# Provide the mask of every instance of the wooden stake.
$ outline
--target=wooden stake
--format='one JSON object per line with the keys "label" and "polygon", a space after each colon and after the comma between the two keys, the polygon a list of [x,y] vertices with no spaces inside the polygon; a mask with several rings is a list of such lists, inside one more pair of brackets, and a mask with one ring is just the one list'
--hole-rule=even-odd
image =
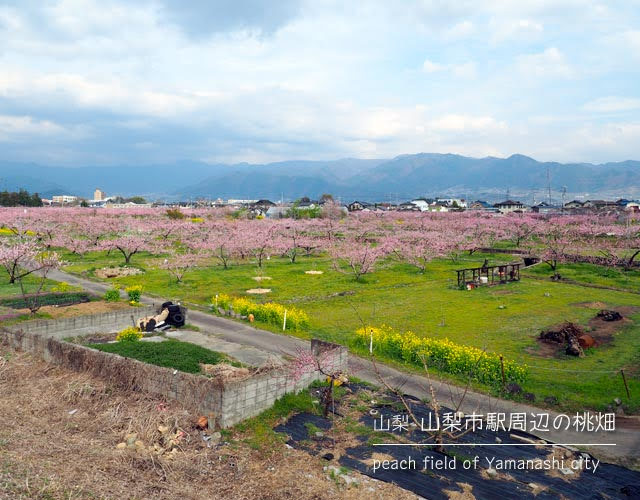
{"label": "wooden stake", "polygon": [[500,357],[501,368],[503,387],[507,388],[506,387],[506,381],[505,377],[504,368],[503,356],[501,354]]}
{"label": "wooden stake", "polygon": [[621,369],[620,372],[621,373],[625,388],[628,399],[631,399],[630,394],[625,375],[623,369]]}

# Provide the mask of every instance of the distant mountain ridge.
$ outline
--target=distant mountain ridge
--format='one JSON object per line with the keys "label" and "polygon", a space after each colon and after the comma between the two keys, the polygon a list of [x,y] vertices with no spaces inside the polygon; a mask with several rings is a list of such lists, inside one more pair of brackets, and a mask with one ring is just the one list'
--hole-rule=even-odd
{"label": "distant mountain ridge", "polygon": [[238,198],[294,199],[305,195],[315,197],[327,192],[345,199],[380,200],[405,199],[417,196],[441,194],[500,197],[509,190],[515,196],[527,196],[536,190],[542,199],[547,188],[547,170],[550,175],[552,190],[556,193],[566,187],[568,195],[581,194],[594,198],[600,196],[640,196],[640,160],[604,164],[543,162],[518,154],[505,158],[474,158],[453,154],[420,153],[403,155],[390,159],[344,159],[329,161],[288,161],[265,164],[211,164],[189,161],[165,165],[94,167],[54,167],[0,161],[0,189],[16,189],[22,187],[42,194],[72,194],[90,198],[96,186],[102,189],[109,195],[142,195],[153,199]]}

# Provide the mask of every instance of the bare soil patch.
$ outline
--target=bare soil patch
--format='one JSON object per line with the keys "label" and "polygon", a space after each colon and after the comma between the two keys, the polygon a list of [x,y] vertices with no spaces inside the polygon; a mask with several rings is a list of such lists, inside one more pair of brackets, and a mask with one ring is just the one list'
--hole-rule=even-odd
{"label": "bare soil patch", "polygon": [[[628,316],[638,312],[640,308],[633,306],[621,306],[607,309],[618,312],[622,315],[622,319],[617,321],[607,321],[602,317],[595,315],[584,328],[578,325],[564,323],[552,326],[543,333],[554,332],[560,332],[566,329],[569,325],[576,337],[591,337],[594,342],[593,346],[588,345],[583,347],[602,347],[612,342],[616,334],[622,329],[634,322]],[[543,339],[537,336],[537,349],[533,348],[528,349],[529,353],[548,358],[559,357],[564,357],[564,350],[565,344],[561,340],[559,336],[555,343],[552,338]],[[587,302],[574,305],[602,310],[608,307],[606,304],[599,302]]]}
{"label": "bare soil patch", "polygon": [[466,483],[457,483],[457,486],[463,490],[461,491],[445,490],[443,491],[447,496],[450,500],[474,500],[477,498],[473,494],[473,490],[472,486]]}
{"label": "bare soil patch", "polygon": [[143,274],[143,271],[137,268],[131,267],[122,267],[108,268],[109,267],[95,270],[94,275],[98,277],[103,279],[108,278],[113,278],[131,276],[136,275]]}
{"label": "bare soil patch", "polygon": [[[626,308],[616,308],[615,310],[621,313],[623,317],[620,321],[607,321],[599,317],[595,317],[590,320],[588,324],[588,332],[596,341],[597,345],[602,345],[610,343],[617,332],[626,326],[634,322],[624,314],[630,309],[634,309],[631,307]],[[622,309],[625,309],[624,313]]]}
{"label": "bare soil patch", "polygon": [[252,289],[246,290],[246,293],[251,294],[263,294],[270,293],[271,291],[271,289],[265,288],[254,288],[256,289]]}
{"label": "bare soil patch", "polygon": [[[94,301],[65,306],[43,306],[38,312],[49,314],[54,319],[67,318],[84,315],[97,314],[121,310],[131,308],[126,302],[117,302]],[[29,309],[20,309],[20,313],[29,314]]]}
{"label": "bare soil patch", "polygon": [[267,276],[255,276],[257,277],[253,277],[252,279],[259,282],[268,280],[272,280],[272,278]]}
{"label": "bare soil patch", "polygon": [[581,302],[572,304],[570,304],[574,306],[587,308],[594,309],[604,309],[608,307],[608,305],[602,302],[601,302],[595,301],[597,302]]}
{"label": "bare soil patch", "polygon": [[[23,353],[16,353],[0,346],[0,448],[2,463],[0,470],[0,498],[96,498],[113,499],[150,498],[163,500],[232,498],[237,499],[354,499],[367,498],[392,499],[415,498],[412,494],[387,483],[377,483],[375,492],[362,488],[346,487],[328,479],[322,467],[326,463],[299,450],[289,449],[283,445],[271,450],[255,450],[240,442],[208,447],[196,426],[198,415],[175,403],[161,400],[140,393],[118,389],[99,379],[51,365]],[[364,477],[352,472],[361,482]]]}
{"label": "bare soil patch", "polygon": [[309,271],[305,271],[305,274],[314,275],[319,275],[323,274],[323,271],[311,270],[307,270]]}

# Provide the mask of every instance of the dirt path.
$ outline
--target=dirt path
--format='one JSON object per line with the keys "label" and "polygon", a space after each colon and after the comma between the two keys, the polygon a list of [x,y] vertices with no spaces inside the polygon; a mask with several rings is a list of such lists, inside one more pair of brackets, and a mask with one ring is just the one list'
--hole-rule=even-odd
{"label": "dirt path", "polygon": [[[268,353],[294,355],[297,347],[308,345],[304,341],[290,336],[277,334],[234,321],[195,310],[188,310],[188,322],[199,327],[203,334],[210,334],[227,341],[249,346],[259,349]],[[540,438],[559,443],[576,444],[588,444],[581,447],[598,457],[606,457],[610,460],[638,460],[640,456],[640,430],[635,419],[624,419],[617,422],[616,431],[607,433],[585,433],[569,431],[554,431],[538,433]],[[520,413],[535,413],[548,412],[551,420],[559,413],[542,409],[529,405],[500,399],[472,391],[465,392],[462,388],[436,380],[432,380],[434,391],[440,404],[453,408],[457,407],[461,399],[460,409],[467,414],[474,412],[484,414],[491,412]],[[386,365],[378,364],[378,371],[391,386],[400,387],[407,394],[420,398],[430,398],[428,381],[425,377],[404,372]],[[50,278],[81,287],[91,292],[103,294],[111,285],[96,282],[60,271],[50,273]],[[366,381],[379,385],[379,380],[369,361],[350,354],[349,365],[352,374]],[[160,304],[161,299],[145,296],[141,302],[149,304]],[[602,443],[615,443],[616,446],[596,446]]]}

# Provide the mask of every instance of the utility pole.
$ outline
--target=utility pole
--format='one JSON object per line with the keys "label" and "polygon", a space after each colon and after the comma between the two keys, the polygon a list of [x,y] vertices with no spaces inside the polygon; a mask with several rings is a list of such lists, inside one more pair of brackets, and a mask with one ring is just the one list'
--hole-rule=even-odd
{"label": "utility pole", "polygon": [[561,213],[564,214],[564,210],[565,200],[567,188],[566,186],[562,186],[562,204]]}
{"label": "utility pole", "polygon": [[550,175],[550,171],[549,167],[547,167],[546,174],[547,179],[548,199],[548,204],[551,205],[551,188]]}

